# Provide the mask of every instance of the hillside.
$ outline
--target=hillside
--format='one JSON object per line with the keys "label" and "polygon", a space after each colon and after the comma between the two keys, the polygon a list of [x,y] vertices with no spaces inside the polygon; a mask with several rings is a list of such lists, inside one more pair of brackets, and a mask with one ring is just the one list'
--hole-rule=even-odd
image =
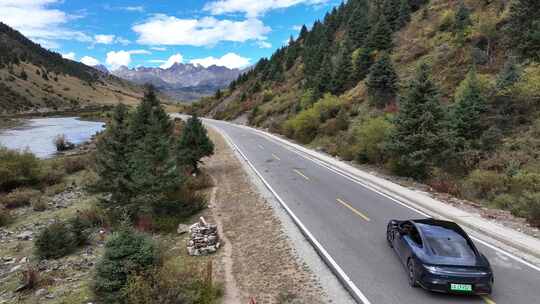
{"label": "hillside", "polygon": [[15,30],[0,22],[0,113],[8,114],[12,113],[74,109],[100,104],[110,104],[119,102],[134,103],[142,96],[142,88],[113,76],[107,75],[81,63],[62,58],[60,54],[49,51],[34,43]]}
{"label": "hillside", "polygon": [[241,74],[241,70],[214,65],[206,68],[200,65],[176,63],[167,69],[159,68],[140,67],[132,69],[126,67],[122,67],[111,72],[115,76],[140,84],[151,83],[164,93],[177,100],[191,102],[205,96],[213,95],[216,90],[225,88]]}
{"label": "hillside", "polygon": [[533,0],[458,1],[454,0],[350,0],[329,12],[322,21],[316,21],[309,31],[304,25],[297,39],[291,39],[289,45],[276,51],[271,58],[261,60],[253,70],[241,76],[222,94],[203,99],[192,107],[192,111],[219,119],[242,121],[278,133],[345,159],[375,165],[392,173],[421,180],[437,190],[484,203],[488,206],[507,209],[536,225],[540,225],[540,164],[538,135],[540,131],[540,23],[540,2]]}

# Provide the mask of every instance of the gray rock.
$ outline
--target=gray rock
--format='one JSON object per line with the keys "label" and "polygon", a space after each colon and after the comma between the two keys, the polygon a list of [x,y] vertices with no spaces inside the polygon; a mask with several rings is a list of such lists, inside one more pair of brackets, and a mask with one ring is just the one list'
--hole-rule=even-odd
{"label": "gray rock", "polygon": [[179,224],[177,229],[177,233],[179,234],[183,234],[189,232],[190,227],[187,225],[183,224]]}
{"label": "gray rock", "polygon": [[32,231],[25,231],[17,235],[17,239],[20,240],[31,240],[33,233]]}
{"label": "gray rock", "polygon": [[43,288],[41,289],[40,289],[35,292],[35,296],[37,297],[41,297],[47,294],[48,294],[48,293],[47,289]]}

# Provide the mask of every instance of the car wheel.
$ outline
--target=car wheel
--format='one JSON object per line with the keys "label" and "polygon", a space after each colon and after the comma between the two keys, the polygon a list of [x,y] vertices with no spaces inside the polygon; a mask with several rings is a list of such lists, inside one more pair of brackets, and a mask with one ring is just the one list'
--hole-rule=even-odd
{"label": "car wheel", "polygon": [[418,287],[415,270],[414,263],[413,259],[409,259],[407,264],[408,274],[408,281],[410,286],[413,287]]}
{"label": "car wheel", "polygon": [[386,236],[389,247],[393,248],[392,239],[393,241],[392,230],[388,228],[387,227],[387,231]]}

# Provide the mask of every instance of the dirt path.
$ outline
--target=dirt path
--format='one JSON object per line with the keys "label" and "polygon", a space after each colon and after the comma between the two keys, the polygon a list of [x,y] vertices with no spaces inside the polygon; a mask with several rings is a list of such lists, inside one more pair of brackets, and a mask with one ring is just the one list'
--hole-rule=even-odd
{"label": "dirt path", "polygon": [[249,297],[253,295],[259,304],[274,303],[307,303],[311,304],[322,303],[323,294],[313,275],[295,255],[290,242],[272,208],[258,193],[250,181],[242,166],[222,137],[212,130],[208,130],[216,148],[216,154],[206,162],[205,169],[213,178],[216,186],[215,199],[211,200],[210,209],[214,220],[219,224],[225,244],[218,257],[219,261],[216,266],[216,276],[225,282],[224,304],[236,304],[249,303]]}

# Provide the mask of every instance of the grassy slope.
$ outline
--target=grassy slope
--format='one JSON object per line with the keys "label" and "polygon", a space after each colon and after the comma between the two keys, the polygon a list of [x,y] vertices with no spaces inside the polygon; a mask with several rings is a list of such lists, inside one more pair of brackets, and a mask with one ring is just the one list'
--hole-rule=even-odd
{"label": "grassy slope", "polygon": [[[0,69],[1,83],[9,89],[0,92],[0,112],[25,112],[37,109],[41,111],[70,108],[74,106],[79,107],[84,107],[99,104],[111,104],[122,102],[129,104],[134,104],[142,97],[142,88],[131,84],[129,82],[103,76],[103,80],[90,84],[77,78],[67,75],[57,75],[58,81],[54,80],[55,75],[49,72],[48,80],[37,74],[38,67],[28,62],[13,66],[13,74],[6,68]],[[19,76],[23,69],[29,77],[25,80]]]}

